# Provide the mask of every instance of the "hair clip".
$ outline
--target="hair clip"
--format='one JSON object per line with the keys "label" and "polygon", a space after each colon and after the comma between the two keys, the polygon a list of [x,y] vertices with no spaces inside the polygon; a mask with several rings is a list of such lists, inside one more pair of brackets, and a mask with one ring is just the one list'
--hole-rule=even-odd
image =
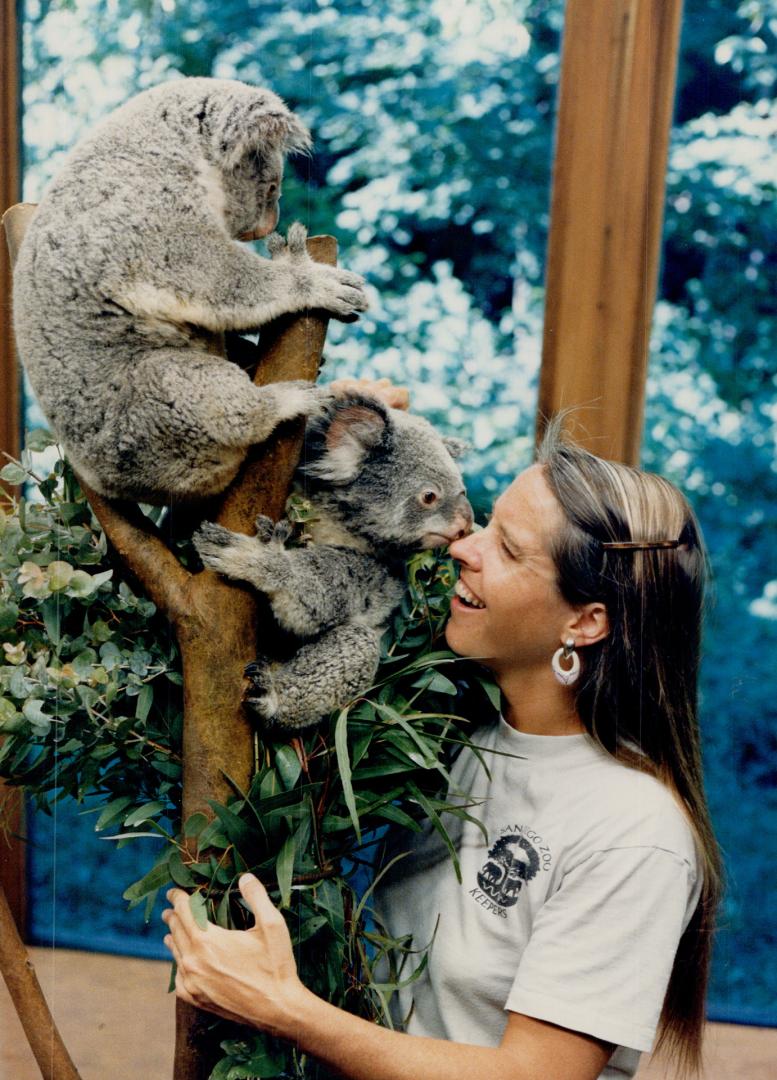
{"label": "hair clip", "polygon": [[681,545],[679,540],[661,540],[657,541],[629,541],[601,542],[601,548],[611,550],[637,550],[672,549],[677,548]]}

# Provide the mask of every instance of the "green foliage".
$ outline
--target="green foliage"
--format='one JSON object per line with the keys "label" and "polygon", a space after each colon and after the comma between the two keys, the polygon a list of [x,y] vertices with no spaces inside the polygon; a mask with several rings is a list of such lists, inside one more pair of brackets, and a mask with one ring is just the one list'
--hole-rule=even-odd
{"label": "green foliage", "polygon": [[[3,641],[0,674],[0,729],[6,736],[0,749],[0,772],[29,791],[45,809],[55,797],[71,796],[80,801],[94,792],[114,808],[103,824],[116,824],[134,816],[145,804],[158,805],[157,814],[177,802],[180,776],[181,678],[177,651],[165,624],[156,614],[154,606],[116,573],[103,536],[66,463],[59,457],[45,478],[34,474],[29,447],[20,461],[5,465],[0,476],[11,485],[26,480],[36,485],[37,498],[0,502],[0,637]],[[27,445],[41,450],[49,440],[37,432]]]}
{"label": "green foliage", "polygon": [[[313,732],[289,741],[261,740],[256,771],[247,792],[230,780],[235,796],[179,824],[180,664],[167,627],[110,562],[105,539],[67,464],[59,457],[46,477],[37,476],[29,450],[0,473],[5,481],[36,486],[36,498],[5,499],[0,518],[0,556],[3,573],[0,620],[4,665],[0,670],[0,724],[6,737],[0,752],[0,775],[34,793],[42,806],[68,795],[100,809],[95,828],[122,843],[148,835],[168,840],[147,873],[123,892],[131,908],[142,903],[150,913],[159,890],[172,882],[192,892],[194,916],[231,928],[251,924],[236,887],[246,869],[258,875],[287,916],[303,981],[325,999],[378,1022],[390,1023],[388,1007],[394,989],[424,970],[417,943],[392,939],[370,909],[369,867],[382,831],[389,825],[417,833],[427,821],[441,834],[457,867],[456,854],[445,827],[446,815],[469,817],[470,806],[446,802],[450,760],[468,744],[467,722],[458,715],[463,693],[478,694],[480,713],[496,705],[495,688],[476,672],[465,679],[463,665],[448,651],[434,646],[445,619],[454,576],[451,561],[425,552],[408,561],[408,588],[384,642],[383,660],[375,685]],[[224,1041],[225,1055],[212,1077],[324,1076],[317,1065],[260,1035]],[[293,496],[289,506],[295,520],[305,521],[305,504]],[[42,450],[50,440],[36,435],[29,443]]]}

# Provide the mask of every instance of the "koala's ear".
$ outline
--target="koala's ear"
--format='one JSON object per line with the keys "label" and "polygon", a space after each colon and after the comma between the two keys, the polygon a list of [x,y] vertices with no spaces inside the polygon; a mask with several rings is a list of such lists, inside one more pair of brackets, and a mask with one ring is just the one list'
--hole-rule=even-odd
{"label": "koala's ear", "polygon": [[471,445],[467,441],[454,437],[446,437],[442,437],[442,441],[452,458],[457,459],[462,456],[471,449]]}
{"label": "koala's ear", "polygon": [[333,398],[329,420],[325,428],[323,440],[323,452],[319,459],[306,467],[305,471],[311,475],[334,484],[343,484],[352,481],[359,473],[369,453],[381,443],[390,425],[390,419],[384,406],[376,400],[355,397]]}
{"label": "koala's ear", "polygon": [[255,93],[233,103],[233,107],[227,110],[221,130],[217,133],[219,155],[227,168],[233,168],[249,152],[263,153],[269,150],[276,150],[285,154],[309,150],[312,144],[310,132],[304,123],[292,113],[279,97],[270,91],[257,89]]}

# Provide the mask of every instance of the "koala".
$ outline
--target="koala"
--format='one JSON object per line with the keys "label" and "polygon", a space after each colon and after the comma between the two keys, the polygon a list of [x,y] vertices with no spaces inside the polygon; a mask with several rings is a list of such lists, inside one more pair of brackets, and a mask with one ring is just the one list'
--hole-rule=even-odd
{"label": "koala", "polygon": [[223,490],[236,473],[250,445],[263,442],[280,422],[318,410],[322,392],[305,383],[286,382],[256,388],[242,368],[221,356],[224,332],[253,329],[283,314],[317,307],[347,321],[367,307],[363,278],[349,271],[313,262],[306,252],[304,226],[293,223],[285,241],[276,234],[269,238],[270,260],[237,242],[267,236],[276,228],[285,154],[310,148],[310,132],[274,93],[231,80],[187,78],[144,91],[110,115],[75,147],[40,202],[20,249],[14,276],[14,323],[19,352],[42,409],[78,473],[100,494],[159,504],[205,498]]}
{"label": "koala", "polygon": [[404,561],[412,552],[446,545],[471,530],[473,515],[455,459],[466,446],[460,440],[442,438],[424,418],[388,408],[372,397],[355,393],[330,399],[322,415],[308,419],[302,457],[296,478],[313,507],[310,546],[287,548],[292,526],[260,516],[255,537],[238,534],[210,522],[202,525],[193,540],[204,565],[233,579],[245,581],[266,595],[279,626],[301,643],[288,662],[261,660],[248,666],[247,704],[264,723],[290,730],[306,729],[371,685],[379,663],[381,637],[404,592]]}

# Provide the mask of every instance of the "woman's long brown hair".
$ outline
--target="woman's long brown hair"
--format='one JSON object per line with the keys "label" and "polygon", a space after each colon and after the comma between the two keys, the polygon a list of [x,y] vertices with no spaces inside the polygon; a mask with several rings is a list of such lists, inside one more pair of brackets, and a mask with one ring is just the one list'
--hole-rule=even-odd
{"label": "woman's long brown hair", "polygon": [[[628,766],[654,774],[674,792],[683,805],[696,838],[704,877],[700,901],[679,943],[662,1011],[657,1045],[685,1074],[699,1070],[714,921],[721,888],[721,863],[704,793],[697,706],[697,689],[704,593],[708,564],[699,526],[685,497],[664,478],[617,463],[605,461],[561,439],[560,420],[550,425],[538,455],[548,482],[563,510],[567,523],[554,539],[553,552],[561,594],[573,605],[601,600],[607,608],[611,631],[606,638],[582,651],[582,673],[577,689],[577,710],[590,735],[607,751]],[[620,541],[676,541],[677,547],[649,549],[608,549],[604,544]]]}

